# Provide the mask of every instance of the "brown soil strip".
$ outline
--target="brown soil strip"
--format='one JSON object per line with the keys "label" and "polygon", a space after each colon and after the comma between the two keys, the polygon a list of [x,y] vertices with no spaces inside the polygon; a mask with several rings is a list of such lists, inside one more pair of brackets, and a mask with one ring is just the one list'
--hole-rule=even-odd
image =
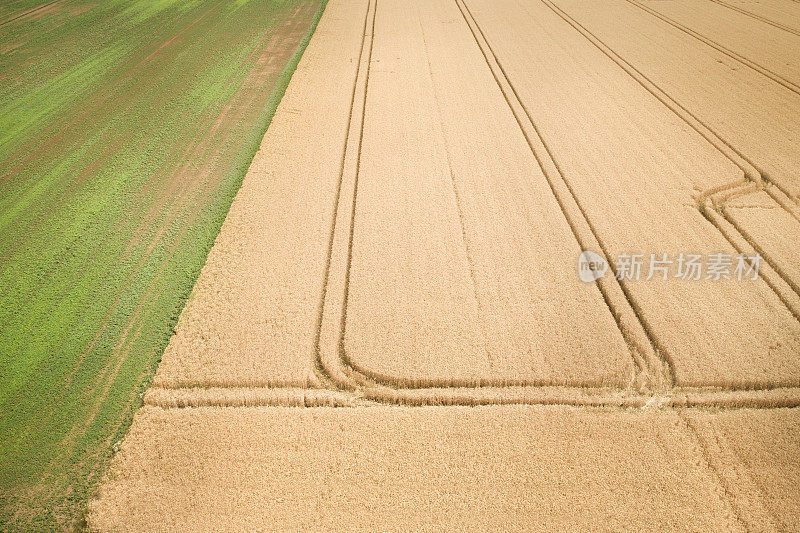
{"label": "brown soil strip", "polygon": [[0,26],[2,26],[25,17],[36,13],[57,3],[62,0],[54,0],[54,1],[47,3],[32,9],[20,14],[0,23]]}

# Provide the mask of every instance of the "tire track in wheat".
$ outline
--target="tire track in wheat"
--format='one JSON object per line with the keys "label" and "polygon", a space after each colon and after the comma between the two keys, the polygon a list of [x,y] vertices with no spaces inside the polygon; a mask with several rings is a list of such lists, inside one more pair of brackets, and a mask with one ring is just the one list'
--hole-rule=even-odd
{"label": "tire track in wheat", "polygon": [[754,61],[750,60],[743,56],[709,38],[670,18],[649,7],[644,5],[636,0],[625,0],[631,4],[690,36],[722,53],[728,57],[774,81],[782,86],[795,93],[800,95],[800,86]]}
{"label": "tire track in wheat", "polygon": [[[577,241],[584,250],[600,248],[613,274],[610,280],[604,277],[597,280],[597,285],[622,334],[633,348],[632,353],[636,364],[643,371],[649,371],[657,386],[663,386],[662,380],[674,384],[674,366],[668,355],[658,343],[623,284],[616,279],[616,272],[607,248],[602,241],[569,183],[565,178],[557,160],[539,131],[529,111],[522,101],[495,52],[466,3],[455,1],[498,85],[547,181],[554,196]],[[658,362],[659,357],[666,363],[666,376]],[[625,317],[631,311],[634,317]]]}
{"label": "tire track in wheat", "polygon": [[[509,383],[493,383],[488,380],[471,383],[432,384],[423,382],[407,383],[360,368],[349,359],[344,348],[349,273],[353,258],[354,224],[357,208],[357,180],[367,104],[368,78],[374,39],[377,2],[369,2],[365,14],[361,46],[357,64],[340,167],[339,183],[335,195],[322,288],[318,309],[313,367],[318,382],[309,384],[310,388],[290,392],[290,388],[224,387],[224,391],[201,388],[150,389],[144,402],[165,408],[215,405],[232,407],[246,405],[290,405],[301,407],[330,402],[330,406],[353,406],[365,401],[394,406],[515,404],[597,406],[616,408],[672,408],[676,407],[765,408],[800,405],[800,388],[784,387],[754,389],[726,388],[721,386],[668,388],[639,394],[611,387],[597,388],[539,382]],[[337,294],[340,270],[344,271],[341,304]],[[335,328],[335,342],[326,344],[330,328]],[[742,185],[738,183],[713,191],[717,193]],[[469,27],[468,16],[456,0]],[[336,269],[336,263],[344,261],[344,269]],[[344,253],[337,254],[337,242]],[[551,160],[549,165],[556,166],[558,162]],[[568,217],[571,227],[576,222]],[[332,305],[339,311],[331,312]]]}
{"label": "tire track in wheat", "polygon": [[[708,0],[717,4],[755,19],[777,28],[799,36],[800,36],[800,31],[793,28],[743,9],[719,0]],[[792,0],[796,2],[799,0]]]}
{"label": "tire track in wheat", "polygon": [[[707,125],[670,96],[656,84],[622,57],[579,22],[549,0],[540,0],[549,8],[613,61],[638,83],[681,119],[707,140],[722,154],[743,171],[745,179],[761,187],[767,182],[789,198],[788,192],[770,180],[760,168]],[[735,238],[722,228],[717,218],[711,215],[705,201],[710,195],[708,190],[698,197],[698,207],[703,215],[729,242],[738,252],[743,253]],[[800,315],[796,305],[788,303],[785,293],[776,287],[781,284],[771,280],[764,279],[795,318],[800,320]],[[743,185],[743,181],[737,181],[722,187],[726,189],[732,189]],[[779,270],[774,267],[773,262],[767,261],[773,272],[780,276]],[[740,238],[748,243],[749,247],[754,248],[754,244],[739,234]],[[782,208],[791,213],[783,204],[779,202]],[[780,278],[785,285],[787,280]]]}
{"label": "tire track in wheat", "polygon": [[[336,376],[336,371],[329,366],[322,355],[322,340],[326,303],[329,299],[329,287],[332,274],[332,265],[337,233],[338,220],[343,199],[342,193],[347,165],[348,148],[351,142],[355,142],[353,135],[354,128],[353,117],[356,106],[356,98],[362,73],[362,66],[365,48],[369,45],[370,51],[366,57],[370,57],[374,30],[374,20],[376,8],[376,1],[369,0],[364,16],[361,45],[357,61],[346,128],[346,132],[343,143],[338,182],[333,206],[326,260],[324,271],[324,278],[319,303],[315,335],[313,369],[318,379],[325,383],[344,390],[352,390],[354,385]],[[372,32],[369,40],[367,39],[370,11],[373,15]],[[366,75],[365,73],[363,96],[366,101]],[[356,127],[363,132],[363,115],[361,115],[361,123]]]}

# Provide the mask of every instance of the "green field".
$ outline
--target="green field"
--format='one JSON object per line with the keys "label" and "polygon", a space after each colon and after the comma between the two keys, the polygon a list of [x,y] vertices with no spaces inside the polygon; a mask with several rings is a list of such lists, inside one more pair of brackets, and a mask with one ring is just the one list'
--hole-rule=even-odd
{"label": "green field", "polygon": [[324,0],[131,0],[34,2],[19,0],[0,4],[0,529],[64,529],[80,523],[82,512],[116,443],[123,437],[232,200],[323,7]]}

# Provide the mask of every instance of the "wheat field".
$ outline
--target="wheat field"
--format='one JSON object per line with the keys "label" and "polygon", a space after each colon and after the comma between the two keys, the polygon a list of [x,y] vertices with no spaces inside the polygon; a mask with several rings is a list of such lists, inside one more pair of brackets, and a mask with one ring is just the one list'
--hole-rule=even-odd
{"label": "wheat field", "polygon": [[[89,526],[102,530],[417,530],[797,530],[800,517],[800,201],[800,5],[790,0],[535,0],[330,0],[220,231],[139,410],[89,511]],[[651,279],[628,276],[616,259],[627,256],[749,258],[754,276],[716,275],[681,278],[677,260]],[[610,266],[607,275],[585,283],[575,267],[582,250],[592,250]]]}

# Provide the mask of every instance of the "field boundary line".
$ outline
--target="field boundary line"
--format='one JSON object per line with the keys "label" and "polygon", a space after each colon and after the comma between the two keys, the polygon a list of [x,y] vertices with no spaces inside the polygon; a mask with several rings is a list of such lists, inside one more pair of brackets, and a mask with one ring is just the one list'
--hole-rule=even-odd
{"label": "field boundary line", "polygon": [[766,391],[757,389],[733,391],[678,388],[663,393],[639,394],[624,391],[596,389],[588,390],[572,387],[495,387],[482,389],[398,389],[375,388],[364,390],[363,397],[387,404],[415,406],[467,406],[490,405],[556,405],[580,407],[596,407],[630,409],[668,409],[691,408],[730,409],[748,408],[755,409],[800,407],[800,387],[787,387]]}
{"label": "field boundary line", "polygon": [[149,388],[143,398],[143,404],[165,408],[276,406],[293,407],[355,407],[375,405],[418,406],[538,405],[549,405],[627,409],[760,409],[800,407],[800,387],[779,387],[771,389],[729,390],[718,387],[680,387],[661,393],[638,393],[616,388],[586,388],[570,386],[538,386],[468,388],[440,388],[398,389],[381,385],[369,384],[357,390],[305,387],[268,388],[264,387],[226,387],[165,389],[158,387]]}
{"label": "field boundary line", "polygon": [[338,391],[322,388],[292,387],[283,388],[241,387],[231,388],[225,387],[168,389],[153,387],[148,389],[143,398],[143,404],[165,408],[179,408],[208,406],[223,407],[277,406],[282,407],[348,407],[371,404],[352,395]]}
{"label": "field boundary line", "polygon": [[199,380],[174,380],[153,382],[153,387],[165,390],[206,389],[255,388],[270,389],[306,388],[314,384],[309,380],[295,380],[291,379],[283,380],[267,380],[230,378],[229,380],[219,380],[215,379]]}

